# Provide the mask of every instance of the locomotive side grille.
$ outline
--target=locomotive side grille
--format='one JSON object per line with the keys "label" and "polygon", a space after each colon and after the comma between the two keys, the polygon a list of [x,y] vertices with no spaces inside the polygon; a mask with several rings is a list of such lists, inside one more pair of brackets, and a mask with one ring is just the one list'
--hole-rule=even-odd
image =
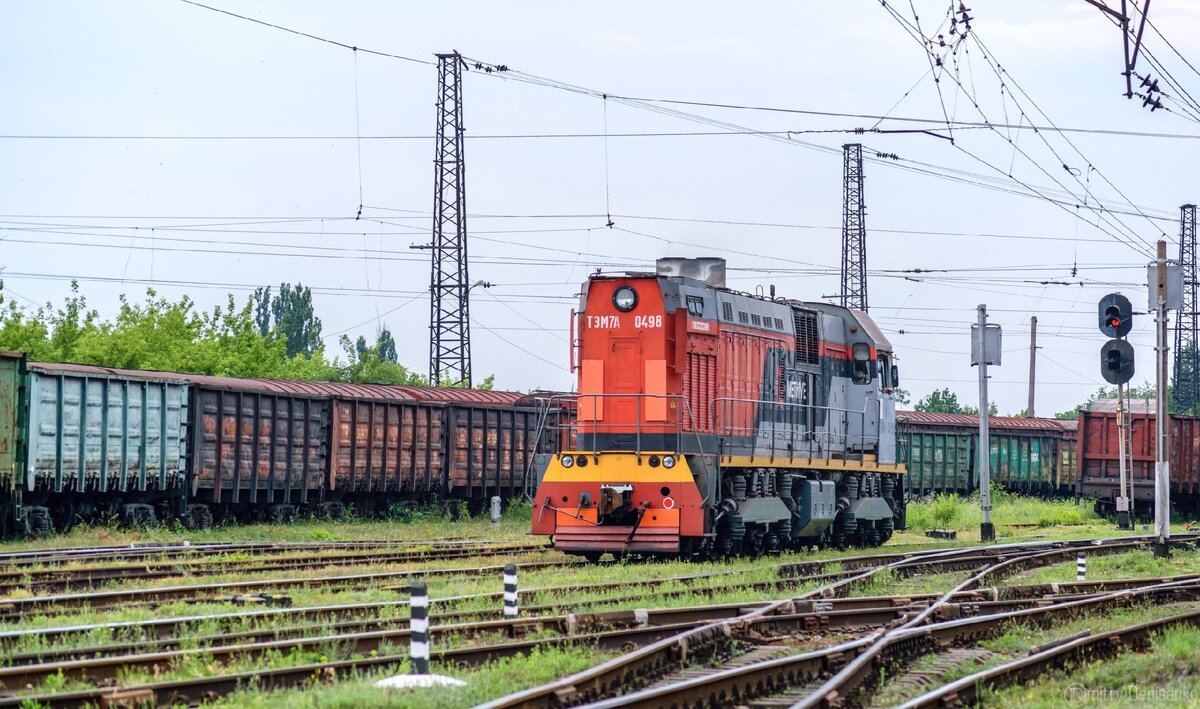
{"label": "locomotive side grille", "polygon": [[684,380],[684,391],[697,429],[701,431],[711,431],[713,426],[710,404],[716,396],[717,382],[717,359],[715,355],[691,352],[687,354],[687,374]]}
{"label": "locomotive side grille", "polygon": [[744,311],[738,311],[738,317],[739,323],[744,324],[748,324],[749,320],[748,313]]}
{"label": "locomotive side grille", "polygon": [[820,365],[819,336],[817,318],[817,313],[803,310],[793,309],[793,316],[795,328],[796,346],[796,359],[799,364]]}
{"label": "locomotive side grille", "polygon": [[732,303],[728,302],[722,302],[722,319],[726,321],[733,321],[733,312]]}
{"label": "locomotive side grille", "polygon": [[756,326],[762,326],[762,321],[760,315],[756,314],[751,314],[751,319],[752,323]]}

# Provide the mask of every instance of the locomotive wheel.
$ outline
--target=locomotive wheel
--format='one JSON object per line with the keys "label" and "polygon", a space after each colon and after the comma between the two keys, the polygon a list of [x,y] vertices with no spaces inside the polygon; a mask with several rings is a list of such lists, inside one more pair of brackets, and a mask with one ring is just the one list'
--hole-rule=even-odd
{"label": "locomotive wheel", "polygon": [[590,551],[583,554],[585,560],[591,563],[597,563],[602,556],[603,552],[595,551]]}

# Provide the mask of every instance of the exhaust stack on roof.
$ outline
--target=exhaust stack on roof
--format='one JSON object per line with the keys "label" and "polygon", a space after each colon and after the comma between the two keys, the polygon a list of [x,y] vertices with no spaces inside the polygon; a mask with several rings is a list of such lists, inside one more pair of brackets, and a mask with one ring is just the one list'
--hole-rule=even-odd
{"label": "exhaust stack on roof", "polygon": [[684,258],[673,257],[656,259],[656,270],[659,275],[683,277],[703,281],[707,286],[722,288],[726,287],[726,259],[713,257],[699,258]]}

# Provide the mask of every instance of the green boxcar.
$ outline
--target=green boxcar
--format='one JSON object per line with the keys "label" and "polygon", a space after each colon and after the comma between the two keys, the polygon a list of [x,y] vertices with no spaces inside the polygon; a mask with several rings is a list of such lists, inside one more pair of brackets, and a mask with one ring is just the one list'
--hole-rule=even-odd
{"label": "green boxcar", "polygon": [[23,518],[21,511],[23,486],[22,481],[25,464],[25,397],[26,365],[24,356],[20,353],[0,351],[0,534],[6,535],[15,531],[17,522]]}
{"label": "green boxcar", "polygon": [[907,493],[909,497],[944,493],[967,492],[975,488],[972,436],[966,433],[938,431],[920,432],[909,429],[900,433],[904,461],[907,466]]}
{"label": "green boxcar", "polygon": [[1008,490],[1029,494],[1054,494],[1058,488],[1057,459],[1061,440],[1060,436],[1038,435],[1028,435],[1024,433],[1002,433],[990,436],[991,462],[994,482]]}

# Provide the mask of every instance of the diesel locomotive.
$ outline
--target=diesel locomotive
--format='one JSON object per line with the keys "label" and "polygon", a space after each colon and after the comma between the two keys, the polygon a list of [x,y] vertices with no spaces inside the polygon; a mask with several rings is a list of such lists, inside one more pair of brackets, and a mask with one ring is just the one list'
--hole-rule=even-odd
{"label": "diesel locomotive", "polygon": [[833,305],[737,292],[726,287],[724,259],[659,259],[655,273],[595,274],[583,285],[579,310],[571,315],[571,369],[578,374],[574,421],[563,451],[543,457],[532,513],[532,533],[552,536],[555,548],[593,560],[605,553],[705,558],[815,547],[879,546],[905,524],[904,467],[897,459],[894,394],[899,375],[892,346],[866,313]]}

